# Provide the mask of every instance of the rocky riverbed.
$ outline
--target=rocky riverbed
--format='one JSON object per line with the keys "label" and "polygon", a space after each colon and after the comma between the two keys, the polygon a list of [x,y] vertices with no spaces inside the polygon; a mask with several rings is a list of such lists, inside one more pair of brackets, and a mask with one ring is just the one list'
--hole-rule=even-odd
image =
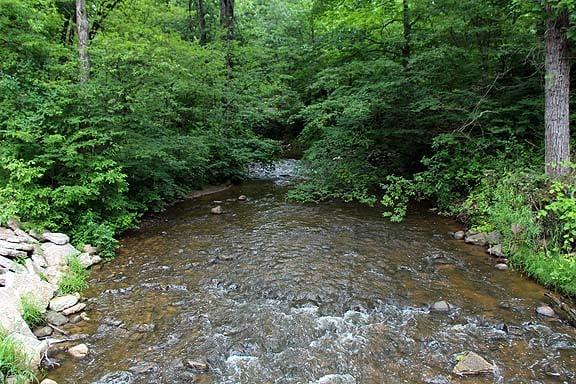
{"label": "rocky riverbed", "polygon": [[284,202],[284,182],[257,181],[234,187],[220,193],[179,204],[145,222],[140,229],[125,235],[117,259],[92,273],[91,288],[86,292],[90,321],[73,326],[74,332],[88,335],[84,341],[91,357],[78,362],[67,360],[49,376],[60,383],[212,383],[216,384],[259,383],[371,384],[376,383],[573,383],[576,379],[576,331],[556,316],[549,317],[537,309],[548,303],[545,290],[512,270],[501,271],[494,268],[496,259],[480,247],[472,247],[447,234],[456,230],[451,220],[417,210],[399,225],[384,221],[376,210],[355,205],[332,203],[308,206]]}

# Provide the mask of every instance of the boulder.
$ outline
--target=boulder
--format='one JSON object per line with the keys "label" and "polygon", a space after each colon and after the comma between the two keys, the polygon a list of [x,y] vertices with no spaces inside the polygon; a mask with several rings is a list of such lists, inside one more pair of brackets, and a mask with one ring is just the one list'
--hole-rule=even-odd
{"label": "boulder", "polygon": [[27,252],[9,248],[4,248],[0,247],[0,255],[3,256],[14,258],[22,258],[27,257]]}
{"label": "boulder", "polygon": [[63,275],[69,270],[68,266],[50,266],[46,268],[45,276],[48,282],[57,287]]}
{"label": "boulder", "polygon": [[42,358],[49,348],[49,344],[47,340],[38,340],[34,335],[30,336],[26,336],[21,334],[13,334],[9,337],[22,346],[21,350],[26,356],[29,367],[35,370],[39,368],[41,363]]}
{"label": "boulder", "polygon": [[67,235],[62,233],[58,233],[44,232],[42,235],[42,239],[58,245],[64,245],[69,243],[70,239]]}
{"label": "boulder", "polygon": [[62,314],[68,316],[79,312],[86,308],[87,304],[85,303],[77,303],[77,304],[70,307],[62,311]]}
{"label": "boulder", "polygon": [[442,301],[438,301],[433,304],[430,309],[434,312],[443,313],[448,312],[454,307],[443,299]]}
{"label": "boulder", "polygon": [[5,288],[0,288],[0,328],[5,330],[8,334],[17,333],[29,337],[35,337],[20,314],[19,305],[19,299],[12,288]]}
{"label": "boulder", "polygon": [[[50,309],[56,312],[60,312],[74,306],[78,303],[79,299],[78,295],[68,294],[70,295],[59,296],[52,299],[49,304]],[[75,312],[70,312],[73,313]]]}
{"label": "boulder", "polygon": [[2,240],[6,240],[9,238],[16,236],[14,232],[11,229],[0,227],[0,239]]}
{"label": "boulder", "polygon": [[494,372],[495,366],[487,361],[483,358],[474,352],[470,351],[460,355],[458,359],[459,361],[453,369],[453,373],[460,376],[469,375],[473,375],[490,374]]}
{"label": "boulder", "polygon": [[42,255],[35,253],[31,256],[32,263],[33,262],[37,268],[45,268],[48,266],[46,260]]}
{"label": "boulder", "polygon": [[90,267],[95,264],[100,263],[102,260],[100,256],[96,255],[92,255],[86,252],[79,254],[78,259],[79,263],[86,269]]}
{"label": "boulder", "polygon": [[[32,244],[21,242],[12,242],[5,240],[0,240],[0,248],[16,250],[27,252],[32,252],[34,249],[34,245]],[[18,240],[18,238],[10,238],[10,240]]]}
{"label": "boulder", "polygon": [[43,309],[47,307],[54,294],[56,287],[48,282],[44,281],[35,273],[14,273],[13,278],[12,287],[18,298],[26,295],[33,297],[39,306],[39,307]]}
{"label": "boulder", "polygon": [[71,244],[60,245],[49,242],[41,244],[41,247],[44,257],[47,263],[48,267],[57,266],[64,266],[68,265],[69,260],[71,256],[78,254],[78,252]]}
{"label": "boulder", "polygon": [[54,325],[55,326],[61,326],[67,323],[68,321],[69,320],[65,316],[58,312],[52,311],[47,311],[46,316],[46,321],[50,324]]}
{"label": "boulder", "polygon": [[499,232],[495,231],[493,231],[485,234],[486,242],[490,245],[501,244],[502,240],[502,236]]}
{"label": "boulder", "polygon": [[503,263],[499,263],[495,265],[495,269],[502,271],[504,271],[508,270],[508,268],[507,264]]}
{"label": "boulder", "polygon": [[550,306],[546,304],[541,304],[543,305],[538,306],[536,310],[536,312],[540,315],[547,317],[556,317],[556,313],[555,312]]}
{"label": "boulder", "polygon": [[81,359],[87,356],[89,352],[89,350],[86,344],[80,344],[75,346],[68,349],[68,353],[73,357],[79,359]]}
{"label": "boulder", "polygon": [[223,214],[223,210],[221,206],[217,206],[211,209],[211,213],[214,214],[218,215]]}

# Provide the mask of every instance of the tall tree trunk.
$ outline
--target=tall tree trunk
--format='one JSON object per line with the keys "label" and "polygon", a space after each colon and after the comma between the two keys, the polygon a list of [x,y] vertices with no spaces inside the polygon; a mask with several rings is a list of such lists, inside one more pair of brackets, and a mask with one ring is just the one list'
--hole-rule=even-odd
{"label": "tall tree trunk", "polygon": [[76,0],[76,19],[78,38],[78,48],[80,64],[80,82],[84,83],[88,81],[90,72],[90,61],[88,52],[89,30],[88,18],[86,11],[86,4],[85,0]]}
{"label": "tall tree trunk", "polygon": [[206,18],[206,14],[204,4],[204,0],[196,0],[197,11],[197,15],[199,24],[199,42],[201,46],[204,46],[207,42]]}
{"label": "tall tree trunk", "polygon": [[227,67],[227,75],[229,79],[232,77],[233,65],[232,46],[232,42],[235,37],[235,31],[234,8],[234,0],[220,0],[220,17],[221,25],[224,27],[226,35],[225,38],[227,45],[226,65]]}
{"label": "tall tree trunk", "polygon": [[410,70],[410,61],[411,49],[410,45],[411,39],[411,17],[410,13],[409,0],[403,0],[403,37],[402,58],[403,66],[405,70]]}
{"label": "tall tree trunk", "polygon": [[569,45],[567,35],[567,29],[569,25],[569,15],[567,10],[562,10],[557,13],[549,3],[545,6],[546,18],[545,49],[546,53],[545,72],[545,167],[547,176],[556,177],[568,174],[569,168],[566,164],[570,159],[570,133],[569,110],[570,72]]}

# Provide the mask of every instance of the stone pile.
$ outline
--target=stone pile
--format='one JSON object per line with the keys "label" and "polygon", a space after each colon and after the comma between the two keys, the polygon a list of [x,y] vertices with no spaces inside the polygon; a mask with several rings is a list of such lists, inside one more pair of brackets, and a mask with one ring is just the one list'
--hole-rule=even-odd
{"label": "stone pile", "polygon": [[[77,256],[81,265],[86,268],[101,261],[95,248],[88,246],[81,252],[71,245],[69,237],[65,234],[46,232],[39,234],[33,231],[27,232],[21,229],[15,221],[10,221],[7,227],[0,227],[0,329],[14,340],[22,344],[22,349],[30,360],[30,366],[34,369],[39,368],[43,354],[48,350],[50,340],[43,339],[52,335],[53,329],[77,318],[86,318],[85,313],[79,314],[87,306],[79,300],[81,295],[56,296],[60,280],[69,270],[68,264],[72,256]],[[23,312],[21,302],[24,297],[38,306],[44,313],[48,325],[31,331],[22,316]]]}

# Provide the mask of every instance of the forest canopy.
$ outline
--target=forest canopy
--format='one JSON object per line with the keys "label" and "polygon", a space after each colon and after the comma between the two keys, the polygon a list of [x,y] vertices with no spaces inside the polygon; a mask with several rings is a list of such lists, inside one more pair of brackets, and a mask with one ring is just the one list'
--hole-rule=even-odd
{"label": "forest canopy", "polygon": [[[545,266],[560,262],[568,272],[544,281],[576,293],[574,250],[576,235],[576,209],[569,142],[570,44],[574,39],[574,0],[455,0],[0,0],[0,221],[16,217],[34,227],[69,231],[78,244],[91,242],[113,255],[115,234],[133,226],[144,212],[160,209],[198,187],[227,180],[241,180],[249,163],[272,160],[285,144],[304,159],[307,181],[289,192],[289,198],[305,202],[340,199],[378,205],[391,220],[401,220],[411,199],[429,199],[442,212],[457,215],[469,226],[504,231],[508,250],[521,255],[526,244],[536,261],[521,256],[517,262],[535,276],[550,276]],[[520,238],[508,228],[520,222],[525,230]]]}

